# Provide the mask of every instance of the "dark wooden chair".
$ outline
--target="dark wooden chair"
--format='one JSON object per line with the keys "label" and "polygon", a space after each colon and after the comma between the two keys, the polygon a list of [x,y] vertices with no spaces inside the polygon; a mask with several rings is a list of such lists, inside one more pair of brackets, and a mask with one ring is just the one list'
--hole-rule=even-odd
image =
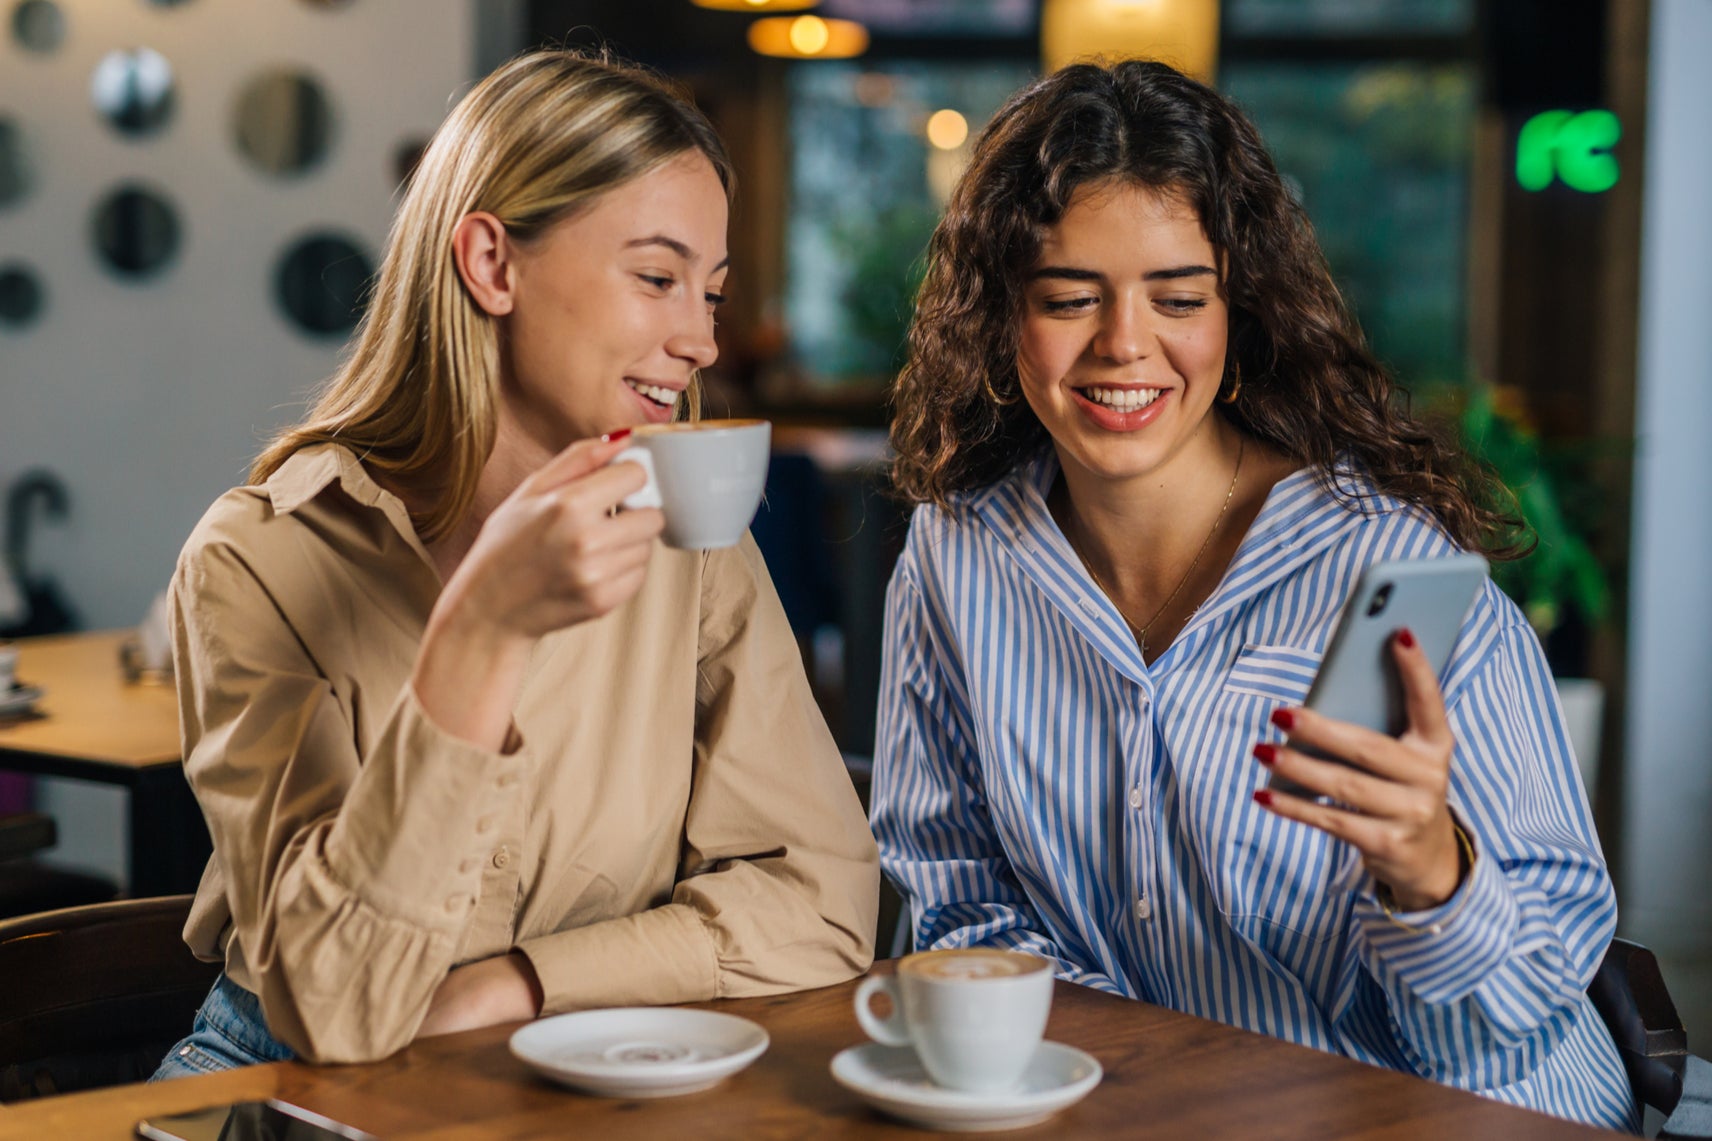
{"label": "dark wooden chair", "polygon": [[197,1010],[222,967],[195,959],[181,937],[192,897],[187,895],[104,903],[0,921],[0,1103],[147,1079],[176,1041],[190,1031]]}
{"label": "dark wooden chair", "polygon": [[12,813],[0,816],[0,919],[112,900],[118,895],[118,886],[108,878],[46,866],[33,857],[51,848],[57,843],[57,828],[52,818],[38,813]]}
{"label": "dark wooden chair", "polygon": [[1612,1034],[1638,1102],[1666,1116],[1657,1136],[1662,1139],[1712,1139],[1712,1065],[1688,1052],[1686,1031],[1667,990],[1655,956],[1647,948],[1626,940],[1614,939],[1587,992]]}

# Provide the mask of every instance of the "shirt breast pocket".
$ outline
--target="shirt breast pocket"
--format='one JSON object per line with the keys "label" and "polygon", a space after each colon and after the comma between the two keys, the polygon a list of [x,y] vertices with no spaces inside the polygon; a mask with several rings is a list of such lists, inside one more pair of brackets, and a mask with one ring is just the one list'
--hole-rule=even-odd
{"label": "shirt breast pocket", "polygon": [[1257,645],[1250,644],[1241,649],[1225,681],[1224,690],[1227,695],[1248,695],[1267,699],[1280,704],[1300,704],[1306,697],[1321,661],[1322,654],[1293,647]]}
{"label": "shirt breast pocket", "polygon": [[[1340,932],[1348,899],[1330,886],[1344,868],[1345,846],[1316,829],[1275,816],[1256,805],[1246,804],[1218,831],[1212,879],[1220,910],[1238,933],[1301,978],[1314,974],[1326,943]],[[1245,645],[1224,680],[1221,704],[1237,739],[1248,743],[1277,739],[1268,722],[1271,711],[1282,706],[1298,705],[1305,699],[1322,657],[1319,653],[1287,646]],[[1254,763],[1243,750],[1244,789],[1230,789],[1231,799],[1241,802],[1265,783],[1265,769]]]}

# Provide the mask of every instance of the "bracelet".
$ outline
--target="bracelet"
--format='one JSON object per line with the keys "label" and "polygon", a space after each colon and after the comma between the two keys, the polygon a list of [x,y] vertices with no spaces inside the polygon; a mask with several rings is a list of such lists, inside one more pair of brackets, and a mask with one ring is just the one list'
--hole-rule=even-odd
{"label": "bracelet", "polygon": [[1394,902],[1389,887],[1384,884],[1376,884],[1376,897],[1387,920],[1393,925],[1412,934],[1441,934],[1443,926],[1457,915],[1467,901],[1468,893],[1461,890],[1466,884],[1467,876],[1472,873],[1476,857],[1470,838],[1458,822],[1452,817],[1453,829],[1460,846],[1460,853],[1464,863],[1464,874],[1459,880],[1456,894],[1460,893],[1456,904],[1450,912],[1428,924],[1422,925],[1411,924],[1398,918],[1393,909]]}

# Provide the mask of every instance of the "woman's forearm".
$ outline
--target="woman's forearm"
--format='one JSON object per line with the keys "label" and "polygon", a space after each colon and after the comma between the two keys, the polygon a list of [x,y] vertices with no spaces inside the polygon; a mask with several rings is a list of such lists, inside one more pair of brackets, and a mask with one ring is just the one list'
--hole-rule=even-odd
{"label": "woman's forearm", "polygon": [[470,619],[458,603],[458,583],[455,579],[430,616],[410,681],[419,703],[430,719],[445,732],[495,753],[503,750],[509,734],[514,708],[522,687],[534,641]]}

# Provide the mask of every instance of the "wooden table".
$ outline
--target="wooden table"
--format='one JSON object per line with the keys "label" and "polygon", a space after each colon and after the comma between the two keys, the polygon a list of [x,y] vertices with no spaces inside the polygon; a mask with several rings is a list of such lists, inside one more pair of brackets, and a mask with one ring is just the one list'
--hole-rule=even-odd
{"label": "wooden table", "polygon": [[205,824],[185,779],[181,762],[176,693],[171,685],[126,682],[119,665],[118,648],[131,631],[122,630],[19,639],[18,679],[45,690],[34,718],[0,721],[0,769],[116,785],[129,789],[128,838],[129,891],[134,897],[194,892],[211,848]]}
{"label": "wooden table", "polygon": [[[772,1035],[770,1049],[754,1065],[707,1092],[659,1100],[612,1100],[579,1095],[536,1078],[506,1050],[510,1026],[427,1040],[377,1064],[318,1068],[288,1062],[150,1085],[137,1085],[0,1107],[0,1138],[76,1137],[90,1141],[124,1141],[143,1116],[189,1111],[238,1100],[277,1097],[388,1138],[677,1138],[814,1139],[931,1136],[877,1115],[831,1079],[827,1066],[837,1051],[865,1040],[851,1013],[854,982],[801,994],[703,1005],[754,1019]],[[1040,1126],[999,1136],[1023,1138],[1224,1138],[1316,1141],[1434,1139],[1518,1141],[1622,1136],[1494,1103],[1468,1093],[1162,1009],[1060,982],[1047,1036],[1092,1052],[1105,1067],[1104,1081],[1082,1102]]]}

